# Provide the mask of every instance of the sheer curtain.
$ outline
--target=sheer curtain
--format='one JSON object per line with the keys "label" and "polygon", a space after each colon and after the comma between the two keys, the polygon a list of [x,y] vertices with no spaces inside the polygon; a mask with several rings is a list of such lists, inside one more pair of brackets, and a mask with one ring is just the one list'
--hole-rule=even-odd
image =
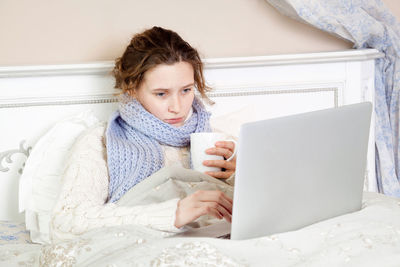
{"label": "sheer curtain", "polygon": [[332,0],[326,1],[304,0],[265,0],[282,13],[299,21],[310,24],[320,29],[346,39],[354,43],[354,48],[374,48],[385,54],[385,58],[377,59],[375,67],[376,74],[375,83],[375,114],[376,124],[375,128],[376,160],[376,172],[378,191],[387,195],[400,197],[400,169],[399,153],[400,149],[399,138],[399,114],[400,66],[400,24],[380,0]]}

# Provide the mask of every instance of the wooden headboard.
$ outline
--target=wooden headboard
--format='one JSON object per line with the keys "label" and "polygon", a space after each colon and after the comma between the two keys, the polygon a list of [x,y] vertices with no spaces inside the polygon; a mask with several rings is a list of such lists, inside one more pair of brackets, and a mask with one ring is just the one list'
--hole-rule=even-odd
{"label": "wooden headboard", "polygon": [[[217,103],[210,108],[215,116],[224,115],[252,108],[254,116],[248,120],[264,119],[366,101],[374,102],[374,59],[382,56],[378,51],[371,49],[320,53],[266,56],[254,57],[205,59],[205,75],[207,82],[215,90],[208,95]],[[86,64],[62,65],[14,66],[0,67],[0,116],[1,120],[0,147],[0,220],[8,220],[23,221],[23,214],[18,214],[18,184],[20,175],[30,151],[37,141],[56,121],[91,108],[99,118],[106,120],[112,111],[116,109],[116,99],[114,95],[113,82],[110,72],[114,62],[96,62]],[[366,177],[365,190],[376,191],[375,172],[374,125],[372,121]]]}

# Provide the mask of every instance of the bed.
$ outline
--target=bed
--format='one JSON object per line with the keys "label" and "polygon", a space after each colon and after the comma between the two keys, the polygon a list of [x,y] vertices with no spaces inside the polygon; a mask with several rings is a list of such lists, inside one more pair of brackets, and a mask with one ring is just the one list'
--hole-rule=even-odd
{"label": "bed", "polygon": [[[0,265],[9,266],[181,266],[190,265],[213,266],[322,266],[400,266],[400,199],[388,197],[377,193],[375,178],[374,120],[372,119],[364,187],[363,205],[360,211],[326,220],[294,231],[247,240],[235,241],[211,238],[167,237],[156,231],[142,227],[112,227],[91,231],[74,239],[51,244],[48,239],[48,222],[68,153],[75,140],[89,126],[100,121],[106,121],[111,112],[116,109],[116,99],[110,72],[113,62],[95,62],[86,64],[26,66],[0,66],[0,115],[2,126],[0,142]],[[367,101],[374,103],[374,60],[383,55],[372,49],[318,53],[251,57],[205,59],[205,76],[208,84],[215,89],[208,95],[216,104],[208,108],[213,112],[212,125],[237,137],[240,125],[245,122],[282,116]]]}

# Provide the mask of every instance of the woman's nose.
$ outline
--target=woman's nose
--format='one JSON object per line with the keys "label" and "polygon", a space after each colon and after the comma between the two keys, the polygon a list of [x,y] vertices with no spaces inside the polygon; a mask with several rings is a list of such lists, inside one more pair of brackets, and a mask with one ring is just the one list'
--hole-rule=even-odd
{"label": "woman's nose", "polygon": [[180,100],[179,97],[173,97],[170,102],[169,107],[169,112],[175,113],[179,113],[181,106]]}

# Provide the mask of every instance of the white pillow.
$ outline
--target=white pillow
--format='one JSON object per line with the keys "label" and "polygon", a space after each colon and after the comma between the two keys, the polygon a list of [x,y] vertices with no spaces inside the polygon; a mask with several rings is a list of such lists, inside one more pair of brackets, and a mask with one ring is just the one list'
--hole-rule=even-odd
{"label": "white pillow", "polygon": [[50,214],[57,200],[61,186],[60,181],[65,169],[65,164],[69,152],[77,137],[84,131],[95,124],[99,123],[99,119],[95,116],[91,110],[87,111],[66,119],[55,124],[47,133],[42,136],[34,146],[26,162],[25,167],[20,179],[19,188],[19,212],[25,211],[26,230],[30,230],[31,240],[37,243],[50,243],[49,234],[49,228]]}

